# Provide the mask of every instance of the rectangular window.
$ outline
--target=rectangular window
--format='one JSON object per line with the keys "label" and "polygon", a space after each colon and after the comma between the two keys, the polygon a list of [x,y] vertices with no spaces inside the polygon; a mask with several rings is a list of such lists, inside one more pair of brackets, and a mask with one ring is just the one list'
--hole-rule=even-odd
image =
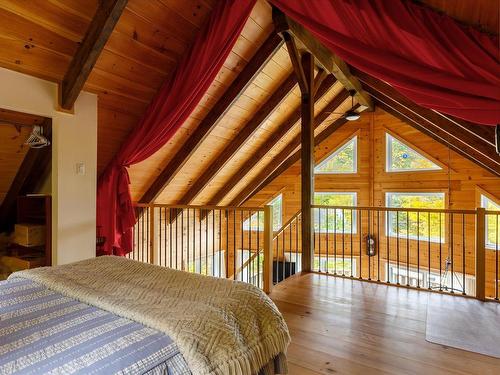
{"label": "rectangular window", "polygon": [[[486,247],[490,249],[500,250],[500,246],[499,242],[500,236],[499,232],[500,228],[500,215],[486,215]],[[484,195],[481,195],[481,207],[482,207],[489,211],[500,211],[500,205],[495,203],[495,202]]]}
{"label": "rectangular window", "polygon": [[[386,218],[386,235],[394,237],[416,239],[433,242],[444,242],[445,236],[445,214],[441,213],[415,212],[393,211],[389,211]],[[392,193],[386,193],[386,206],[394,208],[445,209],[445,197],[444,193],[438,192],[408,192],[410,193],[402,192]]]}
{"label": "rectangular window", "polygon": [[[314,220],[314,228],[315,232],[324,233],[356,233],[357,231],[356,210],[352,210],[348,208],[341,208],[316,208],[313,210]],[[317,205],[331,206],[354,207],[357,205],[357,192],[314,192],[314,204]]]}
{"label": "rectangular window", "polygon": [[[282,193],[277,196],[268,203],[273,207],[273,230],[277,231],[281,229],[282,223],[282,217],[283,213],[282,208]],[[243,230],[264,231],[264,212],[255,212],[250,218],[246,219],[243,223]]]}
{"label": "rectangular window", "polygon": [[351,276],[358,277],[356,263],[358,258],[344,258],[340,256],[335,257],[331,256],[327,259],[324,255],[321,257],[315,256],[314,261],[313,270],[321,272],[325,272],[332,273],[344,276]]}

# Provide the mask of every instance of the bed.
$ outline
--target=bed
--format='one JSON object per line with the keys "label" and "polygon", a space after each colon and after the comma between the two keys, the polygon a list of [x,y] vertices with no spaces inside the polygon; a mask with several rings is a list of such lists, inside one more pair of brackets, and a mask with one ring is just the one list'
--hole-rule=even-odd
{"label": "bed", "polygon": [[18,272],[11,275],[7,281],[0,282],[0,374],[167,374],[171,375],[188,374],[286,374],[286,351],[290,338],[283,318],[272,301],[261,291],[250,284],[198,275],[150,265],[119,257],[105,256],[61,266],[48,267]]}

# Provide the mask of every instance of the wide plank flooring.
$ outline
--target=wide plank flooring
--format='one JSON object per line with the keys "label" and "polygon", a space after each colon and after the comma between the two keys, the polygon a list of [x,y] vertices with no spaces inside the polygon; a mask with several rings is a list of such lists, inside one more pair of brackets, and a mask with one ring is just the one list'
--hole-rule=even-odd
{"label": "wide plank flooring", "polygon": [[440,345],[430,343],[425,340],[426,317],[429,292],[412,290],[317,274],[305,274],[295,276],[275,286],[270,296],[283,314],[290,330],[292,341],[288,353],[290,375],[337,374],[399,374],[423,374],[427,375],[454,374],[468,375],[473,374],[489,375],[500,374],[500,359],[490,357]]}

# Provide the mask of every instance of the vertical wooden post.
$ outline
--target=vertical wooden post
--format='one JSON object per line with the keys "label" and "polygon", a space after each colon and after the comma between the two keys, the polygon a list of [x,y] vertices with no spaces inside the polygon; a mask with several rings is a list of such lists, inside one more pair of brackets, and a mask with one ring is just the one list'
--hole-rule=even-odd
{"label": "vertical wooden post", "polygon": [[264,242],[263,246],[264,252],[263,277],[263,289],[265,293],[270,294],[273,284],[273,207],[270,205],[266,205],[264,208]]}
{"label": "vertical wooden post", "polygon": [[475,259],[476,263],[476,298],[480,300],[485,300],[485,287],[486,282],[485,275],[486,271],[485,262],[485,238],[486,234],[485,217],[485,208],[477,208],[476,211],[476,226],[475,224],[476,234]]}
{"label": "vertical wooden post", "polygon": [[301,91],[301,194],[302,226],[302,271],[310,272],[314,263],[313,220],[312,208],[314,191],[314,100],[312,96],[314,80],[314,58],[309,52],[302,55],[302,66],[306,80],[307,86],[307,91]]}
{"label": "vertical wooden post", "polygon": [[149,218],[149,260],[151,264],[156,264],[157,262],[157,248],[158,242],[156,236],[156,230],[157,222],[155,219],[155,208],[152,204],[151,206],[149,206],[150,213]]}

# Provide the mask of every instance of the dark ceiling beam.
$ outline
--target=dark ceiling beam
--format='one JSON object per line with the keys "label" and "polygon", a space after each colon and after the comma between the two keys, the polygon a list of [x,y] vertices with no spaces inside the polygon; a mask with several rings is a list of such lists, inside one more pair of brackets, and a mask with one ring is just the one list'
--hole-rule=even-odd
{"label": "dark ceiling beam", "polygon": [[437,112],[419,106],[402,95],[389,85],[359,71],[355,72],[365,86],[365,90],[374,98],[378,106],[432,138],[451,149],[497,176],[500,176],[500,155],[496,154],[494,139],[488,139],[490,131],[482,129],[481,131],[472,131],[472,127],[480,126],[444,116]]}
{"label": "dark ceiling beam", "polygon": [[201,176],[195,181],[187,192],[183,196],[180,200],[180,204],[190,204],[207,186],[217,174],[254,134],[277,108],[288,96],[296,85],[297,81],[295,74],[291,73],[285,80],[274,92],[264,104],[256,111],[254,115],[242,128],[237,135],[224,149],[210,165],[206,168]]}
{"label": "dark ceiling beam", "polygon": [[322,69],[319,69],[318,72],[315,77],[313,86],[314,86],[312,94],[312,96],[316,98],[316,95],[322,86],[322,84],[326,78],[330,76],[332,80],[332,82],[335,82],[334,76]]}
{"label": "dark ceiling beam", "polygon": [[81,44],[73,58],[61,84],[60,91],[60,106],[62,109],[71,110],[77,98],[112,32],[129,0],[101,0],[84,38]]}
{"label": "dark ceiling beam", "polygon": [[[286,118],[270,136],[235,173],[227,179],[228,183],[224,184],[224,186],[215,193],[213,197],[209,201],[210,205],[218,204],[229,194],[239,181],[240,181],[255,167],[269,151],[275,147],[278,143],[294,126],[300,120],[301,114],[300,108],[298,108]],[[315,96],[316,103],[330,90],[330,88],[337,82],[333,75],[328,75],[323,81]],[[347,91],[344,90],[334,99],[340,103],[331,111],[334,111],[348,96]],[[319,82],[318,73],[317,78],[317,82]]]}
{"label": "dark ceiling beam", "polygon": [[[288,169],[301,159],[300,150],[297,150],[283,161],[273,172],[258,185],[253,194],[249,195],[242,203],[244,203],[255,195],[255,194],[273,181]],[[315,139],[315,146],[319,145],[322,142],[348,121],[343,118],[339,118],[330,126],[321,133]]]}
{"label": "dark ceiling beam", "polygon": [[291,35],[286,32],[281,33],[281,34],[285,42],[295,75],[296,75],[297,79],[301,92],[307,92],[310,90],[309,85],[307,81],[302,67],[301,56],[299,51],[296,45],[295,39]]}
{"label": "dark ceiling beam", "polygon": [[[0,232],[5,231],[10,231],[15,224],[17,201],[17,197],[29,193],[34,193],[34,190],[47,172],[51,165],[52,146],[51,145],[41,148],[29,148],[14,178],[5,197],[0,206]],[[43,135],[51,142],[52,130],[51,119],[46,119],[41,125],[43,128]]]}
{"label": "dark ceiling beam", "polygon": [[472,148],[464,144],[461,144],[457,142],[446,132],[431,126],[424,120],[405,108],[400,106],[396,103],[385,100],[384,101],[375,98],[376,105],[385,111],[430,137],[436,141],[444,145],[462,156],[495,175],[500,177],[500,164],[496,164],[487,159],[484,159]]}
{"label": "dark ceiling beam", "polygon": [[412,102],[390,85],[367,74],[357,69],[352,67],[351,70],[359,79],[364,85],[369,86],[381,93],[409,108],[418,111],[418,113],[432,121],[437,125],[442,125],[447,128],[455,126],[465,131],[475,138],[479,138],[480,140],[490,144],[491,146],[495,146],[495,132],[493,126],[489,126],[476,124],[448,115],[429,109],[420,106]]}
{"label": "dark ceiling beam", "polygon": [[[275,156],[269,164],[265,166],[261,172],[231,201],[230,205],[240,206],[296,162],[300,160],[301,156],[300,146],[301,142],[301,138],[299,133],[292,141],[288,143],[282,151]],[[345,90],[335,98],[315,117],[314,122],[315,128],[319,127],[338,107],[343,101],[350,96]],[[315,147],[320,144],[344,124],[348,121],[342,117],[336,120],[314,138]],[[360,105],[355,105],[356,110]]]}
{"label": "dark ceiling beam", "polygon": [[495,127],[491,126],[482,125],[474,124],[470,122],[448,115],[438,112],[439,116],[456,125],[466,130],[487,143],[495,147]]}
{"label": "dark ceiling beam", "polygon": [[[305,52],[309,52],[314,56],[316,61],[323,70],[333,74],[342,85],[349,91],[356,91],[355,98],[360,105],[358,108],[358,112],[365,110],[373,110],[373,104],[371,98],[363,89],[362,85],[358,80],[350,71],[349,67],[340,57],[336,55],[327,48],[307,30],[299,24],[288,17],[277,8],[273,7],[273,21],[277,32],[281,34],[286,42],[290,37],[294,42],[294,48],[300,52],[297,53]],[[294,69],[299,66],[294,64],[294,58],[291,56]]]}
{"label": "dark ceiling beam", "polygon": [[273,31],[267,39],[244,68],[195,130],[154,181],[139,201],[142,203],[150,203],[154,201],[164,189],[180,171],[187,161],[194,153],[219,121],[233,104],[261,71],[268,62],[281,47],[284,41]]}

